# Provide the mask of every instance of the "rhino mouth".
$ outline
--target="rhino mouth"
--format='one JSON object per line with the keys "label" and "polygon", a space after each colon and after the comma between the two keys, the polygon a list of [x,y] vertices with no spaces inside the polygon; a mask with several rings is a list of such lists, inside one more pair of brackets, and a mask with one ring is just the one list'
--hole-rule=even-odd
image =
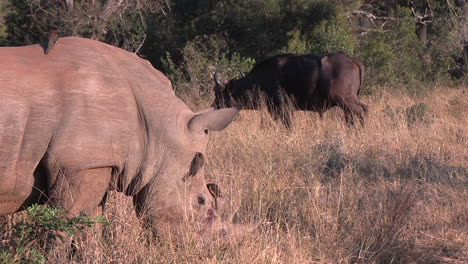
{"label": "rhino mouth", "polygon": [[233,219],[234,215],[237,211],[231,212],[226,218],[221,216],[220,207],[219,209],[217,203],[216,206],[211,208],[207,210],[207,215],[205,219],[198,225],[196,233],[201,240],[202,244],[206,246],[215,241],[223,243],[237,243],[253,232],[258,229],[261,223],[253,223],[246,224],[234,223]]}
{"label": "rhino mouth", "polygon": [[209,210],[208,208],[207,216],[203,222],[204,222],[204,224],[208,225],[212,225],[214,221],[215,221],[220,218],[218,216],[215,212],[214,208],[210,208]]}

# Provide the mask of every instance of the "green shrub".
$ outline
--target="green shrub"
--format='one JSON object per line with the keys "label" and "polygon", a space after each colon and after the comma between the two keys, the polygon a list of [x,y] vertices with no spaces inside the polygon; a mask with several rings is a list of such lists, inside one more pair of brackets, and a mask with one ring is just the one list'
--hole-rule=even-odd
{"label": "green shrub", "polygon": [[224,49],[225,44],[221,38],[216,36],[206,36],[202,37],[199,37],[187,43],[182,51],[183,60],[178,67],[167,53],[166,58],[162,58],[163,66],[163,71],[170,77],[177,95],[181,96],[190,94],[191,97],[195,97],[195,101],[205,98],[211,94],[212,86],[212,75],[215,70],[215,66]]}
{"label": "green shrub", "polygon": [[248,72],[252,69],[256,62],[253,58],[243,57],[237,52],[228,57],[226,54],[223,54],[217,65],[217,70],[224,76],[230,76],[230,78],[238,78],[242,77],[242,74],[246,74]]}
{"label": "green shrub", "polygon": [[410,9],[406,8],[396,8],[396,15],[398,19],[392,23],[392,30],[380,30],[369,33],[366,39],[365,44],[359,53],[366,65],[367,71],[367,85],[372,86],[379,84],[388,86],[413,92],[428,87],[420,83],[424,80],[423,64],[419,58],[424,46],[415,33],[416,27]]}
{"label": "green shrub", "polygon": [[178,91],[177,87],[182,84],[187,82],[187,80],[181,68],[176,65],[173,60],[172,57],[169,52],[166,52],[165,57],[162,57],[161,60],[162,67],[161,70],[165,72],[166,76],[170,79],[176,91]]}
{"label": "green shrub", "polygon": [[[106,8],[107,6],[99,2],[95,3],[90,1],[75,1],[72,8],[67,8],[63,1],[31,0],[16,0],[9,3],[8,9],[5,13],[6,36],[4,41],[9,45],[27,45],[39,43],[47,37],[51,29],[58,29],[61,36],[78,36],[95,39],[120,47],[126,50],[134,52],[139,51],[146,36],[147,26],[147,19],[148,13],[154,12],[152,7],[157,6],[160,1],[137,1],[128,1],[124,4],[117,5],[112,8]],[[0,39],[1,37],[1,20],[0,18]]]}
{"label": "green shrub", "polygon": [[353,34],[351,26],[347,21],[341,10],[332,4],[322,1],[308,1],[308,3],[302,3],[302,10],[297,6],[293,5],[289,6],[288,16],[299,17],[294,25],[290,25],[293,29],[287,33],[288,39],[286,46],[276,53],[297,53],[301,54],[310,53],[337,52],[342,52],[353,55],[357,46],[357,39]]}
{"label": "green shrub", "polygon": [[17,222],[10,230],[2,230],[2,233],[11,233],[7,247],[1,249],[0,254],[0,263],[46,263],[46,252],[45,248],[58,240],[64,241],[64,235],[76,235],[80,233],[87,227],[91,227],[96,223],[107,223],[107,221],[103,216],[92,218],[83,215],[78,217],[68,217],[65,210],[35,204],[28,208],[24,217]]}
{"label": "green shrub", "polygon": [[357,44],[357,41],[352,32],[350,26],[347,22],[345,16],[338,16],[329,20],[325,20],[315,27],[311,33],[309,38],[311,39],[311,47],[310,52],[314,53],[329,52],[341,52],[345,53],[349,55],[354,55]]}
{"label": "green shrub", "polygon": [[288,33],[289,39],[289,40],[286,47],[282,49],[279,53],[289,53],[304,54],[309,53],[310,49],[310,43],[304,38],[299,30],[294,30]]}
{"label": "green shrub", "polygon": [[185,97],[190,96],[192,100],[197,101],[210,99],[213,93],[213,72],[218,71],[223,78],[227,78],[240,77],[241,73],[250,71],[256,61],[250,58],[242,57],[239,53],[235,53],[228,55],[225,51],[225,44],[221,37],[211,36],[213,37],[200,37],[187,43],[182,52],[183,60],[178,68],[169,54],[166,54],[166,58],[162,58],[163,70],[169,77],[173,83],[177,95]]}

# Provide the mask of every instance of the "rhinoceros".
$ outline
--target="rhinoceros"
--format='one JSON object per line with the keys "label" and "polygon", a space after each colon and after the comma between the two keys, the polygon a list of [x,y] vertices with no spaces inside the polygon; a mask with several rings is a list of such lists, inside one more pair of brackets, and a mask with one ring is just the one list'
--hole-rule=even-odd
{"label": "rhinoceros", "polygon": [[[147,61],[134,54],[97,41],[75,37],[64,37],[46,56],[40,45],[0,48],[0,216],[19,211],[34,203],[46,203],[65,208],[72,215],[83,213],[94,216],[100,214],[108,191],[115,190],[133,198],[137,214],[146,218],[154,231],[158,231],[160,227],[186,221],[200,225],[202,230],[208,230],[217,217],[216,202],[217,197],[216,186],[206,183],[203,166],[209,131],[219,131],[225,128],[239,112],[239,108],[209,109],[194,113],[174,94],[170,81]],[[226,227],[228,222],[216,225]]]}

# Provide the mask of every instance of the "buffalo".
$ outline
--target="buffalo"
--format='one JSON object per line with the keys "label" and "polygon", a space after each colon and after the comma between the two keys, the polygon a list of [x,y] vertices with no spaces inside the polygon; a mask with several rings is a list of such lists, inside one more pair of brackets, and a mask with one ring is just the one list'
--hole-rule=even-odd
{"label": "buffalo", "polygon": [[364,119],[368,111],[368,107],[359,101],[358,96],[362,88],[365,74],[365,66],[357,59],[342,53],[321,53],[304,55],[284,54],[271,57],[255,65],[247,75],[239,79],[225,80],[221,81],[216,71],[214,75],[215,85],[214,89],[215,97],[213,105],[216,109],[238,105],[248,109],[258,109],[261,105],[262,98],[266,98],[267,109],[274,119],[279,120],[288,128],[292,127],[291,114],[291,106],[299,110],[316,111],[322,118],[323,113],[334,106],[342,107],[347,125],[353,125],[356,115],[364,126]]}
{"label": "buffalo", "polygon": [[0,103],[0,216],[20,211],[34,203],[45,203],[66,209],[70,215],[86,214],[92,216],[101,214],[106,201],[107,192],[115,190],[133,198],[136,211],[154,231],[179,229],[188,222],[201,234],[219,233],[227,237],[230,231],[239,232],[239,228],[248,228],[223,221],[218,217],[217,199],[221,199],[218,186],[206,182],[203,168],[209,131],[223,130],[233,119],[240,109],[236,107],[217,110],[209,109],[194,113],[174,94],[170,81],[147,61],[134,54],[97,41],[75,37],[64,37],[45,55],[40,45],[0,48]]}

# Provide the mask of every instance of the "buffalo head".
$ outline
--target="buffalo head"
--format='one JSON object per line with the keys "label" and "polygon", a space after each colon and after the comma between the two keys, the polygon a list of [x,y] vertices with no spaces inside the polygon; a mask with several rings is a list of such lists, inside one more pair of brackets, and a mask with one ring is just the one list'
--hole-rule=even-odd
{"label": "buffalo head", "polygon": [[214,79],[215,85],[214,87],[215,99],[212,105],[215,109],[218,109],[227,107],[240,106],[246,109],[256,109],[261,102],[262,101],[258,99],[261,98],[260,94],[256,88],[256,83],[252,79],[252,75],[244,75],[241,71],[240,73],[242,77],[238,79],[224,80],[221,81],[217,72],[214,72]]}
{"label": "buffalo head", "polygon": [[222,81],[219,79],[219,75],[216,71],[214,74],[215,87],[214,85],[215,100],[212,105],[215,109],[218,109],[233,106],[234,102],[232,95],[233,85],[233,81],[226,80],[222,80]]}

